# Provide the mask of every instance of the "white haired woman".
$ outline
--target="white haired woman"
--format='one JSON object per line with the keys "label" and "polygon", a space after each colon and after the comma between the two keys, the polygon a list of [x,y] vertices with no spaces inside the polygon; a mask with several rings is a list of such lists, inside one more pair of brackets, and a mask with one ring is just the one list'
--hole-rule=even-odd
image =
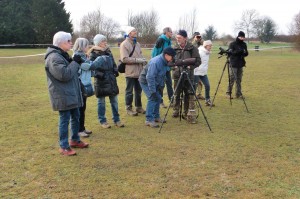
{"label": "white haired woman", "polygon": [[[84,148],[88,147],[88,144],[81,141],[78,134],[79,130],[79,115],[80,117],[79,109],[82,105],[82,97],[78,75],[78,71],[82,62],[80,56],[74,56],[73,61],[67,52],[71,49],[72,42],[71,41],[71,34],[61,31],[55,34],[53,38],[53,44],[47,49],[45,57],[45,68],[47,77],[49,94],[53,110],[59,112],[59,135],[60,153],[67,156],[74,155],[77,153],[70,147],[80,148]],[[68,129],[70,120],[71,122],[71,133],[70,144],[68,140]]]}

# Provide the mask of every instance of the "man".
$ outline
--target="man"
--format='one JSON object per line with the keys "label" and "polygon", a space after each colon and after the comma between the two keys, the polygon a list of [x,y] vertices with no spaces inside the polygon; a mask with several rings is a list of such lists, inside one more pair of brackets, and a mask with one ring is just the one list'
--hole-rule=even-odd
{"label": "man", "polygon": [[[80,55],[74,55],[74,62],[67,53],[71,48],[72,44],[71,39],[71,35],[72,34],[60,31],[55,34],[53,38],[53,45],[48,48],[45,57],[45,67],[51,104],[54,111],[59,111],[59,127],[60,153],[67,156],[74,155],[77,153],[70,147],[84,148],[88,147],[88,144],[81,141],[78,134],[79,130],[79,116],[80,118],[79,107],[83,106],[83,101],[80,86],[78,71],[82,62]],[[69,122],[71,119],[71,131],[72,133],[70,143],[68,141],[68,134]]]}
{"label": "man", "polygon": [[[156,42],[155,46],[152,50],[152,55],[151,53],[152,58],[162,53],[164,49],[171,46],[172,30],[170,27],[167,27],[163,29],[163,34],[159,36],[159,37]],[[171,78],[170,67],[168,66],[166,66],[166,73],[165,84],[166,84],[169,101],[171,101],[171,97],[173,96],[172,79]],[[162,99],[160,105],[163,108],[167,108],[163,101],[163,89],[161,89],[161,95]]]}
{"label": "man", "polygon": [[236,87],[235,97],[238,98],[243,98],[241,89],[241,85],[243,73],[243,67],[244,67],[246,63],[244,57],[248,56],[247,46],[245,42],[244,41],[245,37],[245,33],[242,31],[240,31],[235,41],[231,42],[229,46],[228,52],[230,52],[230,63],[232,67],[232,70],[230,69],[229,85],[226,94],[227,98],[231,98],[232,100],[232,89],[235,82],[235,80],[237,84]]}
{"label": "man", "polygon": [[155,122],[166,122],[161,120],[159,110],[161,99],[161,91],[164,86],[164,81],[166,74],[167,66],[168,62],[172,61],[176,53],[174,49],[170,47],[166,47],[161,54],[151,59],[148,64],[143,70],[139,78],[139,81],[142,88],[147,97],[148,101],[146,111],[146,120],[145,125],[155,128],[160,126]]}
{"label": "man", "polygon": [[[120,60],[126,64],[125,72],[126,82],[125,101],[127,114],[131,116],[136,116],[140,113],[145,114],[146,111],[142,108],[141,96],[142,90],[140,85],[138,81],[139,76],[142,70],[144,65],[147,63],[145,58],[143,58],[141,48],[139,42],[136,41],[137,35],[137,30],[133,27],[128,27],[127,32],[126,30],[125,40],[121,43],[120,48]],[[133,97],[133,88],[135,93],[135,105],[136,109],[134,111],[132,107]],[[129,55],[133,52],[131,57]]]}
{"label": "man", "polygon": [[[186,70],[191,81],[193,86],[194,74],[194,68],[199,66],[201,63],[201,61],[198,49],[190,43],[187,39],[187,32],[184,30],[179,30],[176,36],[177,43],[174,48],[176,52],[175,60],[183,60],[189,58],[196,58],[195,64],[186,67],[186,68],[174,66],[174,72],[173,70],[174,88],[176,89],[182,70]],[[179,117],[180,101],[180,95],[183,90],[184,93],[184,111],[182,117],[183,119],[187,119],[188,123],[197,123],[196,119],[195,106],[194,97],[192,89],[186,77],[180,84],[175,92],[175,103],[174,108],[173,117]]]}
{"label": "man", "polygon": [[[204,41],[203,40],[199,32],[194,32],[193,37],[192,43],[195,47],[199,49],[200,46],[202,46]],[[198,89],[198,93],[197,98],[203,100],[206,98],[204,97],[203,97],[201,93],[202,91],[203,85],[201,81],[200,80],[199,78],[198,82],[198,86],[194,89],[197,91]]]}

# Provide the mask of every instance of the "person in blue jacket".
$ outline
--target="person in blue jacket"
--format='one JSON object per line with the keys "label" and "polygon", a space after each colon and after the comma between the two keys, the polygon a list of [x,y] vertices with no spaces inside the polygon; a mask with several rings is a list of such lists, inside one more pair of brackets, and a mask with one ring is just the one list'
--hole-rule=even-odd
{"label": "person in blue jacket", "polygon": [[146,95],[148,100],[146,110],[146,120],[145,125],[155,128],[160,126],[155,122],[165,122],[160,117],[159,109],[162,96],[161,95],[161,91],[164,86],[164,81],[166,73],[168,62],[172,61],[176,53],[174,49],[170,47],[166,47],[161,54],[151,59],[147,65],[144,68],[142,72],[139,77],[139,82],[143,90]]}
{"label": "person in blue jacket", "polygon": [[[171,47],[172,29],[169,27],[167,27],[163,29],[163,34],[161,34],[158,38],[154,47],[152,50],[151,56],[152,58],[162,53],[165,48],[170,47]],[[165,84],[166,84],[169,101],[171,101],[171,99],[173,95],[172,79],[171,76],[170,67],[167,67],[166,73]],[[160,105],[163,108],[167,108],[163,101],[163,90],[162,88],[161,93],[162,99]]]}

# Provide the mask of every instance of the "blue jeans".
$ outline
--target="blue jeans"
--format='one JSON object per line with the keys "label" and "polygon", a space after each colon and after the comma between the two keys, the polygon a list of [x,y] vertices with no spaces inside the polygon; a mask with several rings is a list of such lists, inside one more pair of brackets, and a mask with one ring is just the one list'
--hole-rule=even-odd
{"label": "blue jeans", "polygon": [[133,90],[134,88],[135,96],[135,107],[142,107],[141,97],[142,89],[139,83],[138,78],[132,78],[126,77],[126,84],[125,97],[126,109],[131,108],[132,108],[133,96]]}
{"label": "blue jeans", "polygon": [[[106,110],[105,103],[105,97],[102,97],[98,98],[98,119],[101,124],[102,124],[108,121],[107,120],[105,114]],[[109,98],[113,115],[113,117],[112,118],[115,123],[120,121],[120,119],[118,111],[118,100],[117,95],[113,96],[109,96]]]}
{"label": "blue jeans", "polygon": [[[167,71],[166,74],[165,85],[166,83],[168,97],[169,101],[171,101],[171,97],[172,97],[174,93],[173,89],[172,84],[171,72],[169,71]],[[160,94],[162,97],[161,104],[163,101],[163,89],[162,92]]]}
{"label": "blue jeans", "polygon": [[79,126],[79,119],[80,115],[79,108],[74,108],[74,109],[63,111],[59,111],[59,143],[61,148],[65,149],[69,147],[68,137],[68,133],[69,123],[71,120],[71,140],[78,141],[80,141],[80,137],[78,136]]}
{"label": "blue jeans", "polygon": [[159,108],[160,106],[161,96],[158,90],[156,90],[156,93],[151,95],[149,88],[147,84],[142,84],[142,83],[140,84],[142,89],[146,95],[147,96],[147,100],[146,115],[146,121],[153,122],[156,118],[160,118]]}
{"label": "blue jeans", "polygon": [[206,100],[210,99],[210,85],[207,75],[202,76],[198,75],[195,75],[194,80],[196,81],[193,81],[197,84],[195,84],[195,88],[197,88],[199,80],[200,79],[203,84],[205,88],[205,98]]}

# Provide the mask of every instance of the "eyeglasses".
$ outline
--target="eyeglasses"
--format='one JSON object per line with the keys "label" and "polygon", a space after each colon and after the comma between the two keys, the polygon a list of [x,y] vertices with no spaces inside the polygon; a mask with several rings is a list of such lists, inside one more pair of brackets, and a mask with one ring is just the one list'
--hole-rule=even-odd
{"label": "eyeglasses", "polygon": [[196,36],[197,39],[200,39],[202,37],[200,36]]}
{"label": "eyeglasses", "polygon": [[67,40],[68,44],[69,43],[73,42],[71,40]]}

